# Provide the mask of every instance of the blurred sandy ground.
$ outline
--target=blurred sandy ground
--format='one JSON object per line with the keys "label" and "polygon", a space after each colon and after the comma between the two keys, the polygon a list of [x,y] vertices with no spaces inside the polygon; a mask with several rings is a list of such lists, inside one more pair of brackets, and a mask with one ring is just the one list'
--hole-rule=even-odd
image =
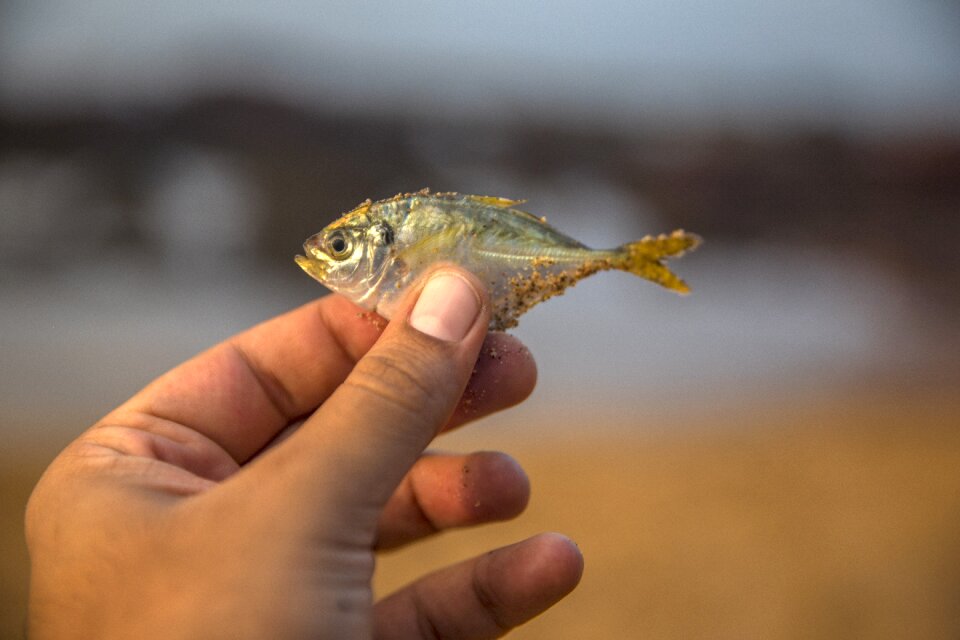
{"label": "blurred sandy ground", "polygon": [[[516,433],[516,425],[496,427],[453,440],[466,449],[504,443],[524,464],[533,479],[533,499],[528,513],[513,524],[440,538],[425,548],[384,558],[379,585],[386,591],[401,584],[396,575],[409,576],[463,557],[466,543],[474,552],[546,530],[560,530],[572,536],[583,549],[587,563],[581,587],[565,602],[516,633],[519,638],[649,637],[654,638],[944,638],[956,637],[960,514],[960,436],[956,428],[959,405],[955,392],[918,390],[898,393],[896,401],[873,394],[850,394],[812,405],[761,409],[746,407],[735,416],[665,425],[671,431],[614,438],[562,433],[534,442]],[[605,426],[585,424],[584,431]]]}
{"label": "blurred sandy ground", "polygon": [[[504,449],[520,459],[533,480],[533,497],[529,511],[514,522],[450,534],[380,559],[376,584],[382,594],[427,571],[547,529],[572,535],[584,551],[587,566],[581,586],[569,599],[513,634],[519,638],[652,637],[664,638],[953,638],[957,632],[960,560],[960,430],[956,429],[960,406],[954,387],[899,380],[896,385],[866,384],[817,398],[784,396],[718,414],[661,411],[654,431],[643,416],[629,435],[627,425],[596,422],[553,424],[555,433],[505,416],[443,438],[438,446],[449,449]],[[26,564],[21,545],[21,507],[49,452],[36,447],[4,455],[0,469],[3,592],[0,607],[3,637],[20,637]]]}
{"label": "blurred sandy ground", "polygon": [[[548,529],[571,534],[587,556],[583,585],[572,597],[513,635],[519,638],[954,638],[960,631],[960,330],[960,129],[956,110],[960,63],[954,5],[847,1],[796,12],[794,3],[656,5],[651,3],[557,4],[555,17],[512,6],[516,20],[500,21],[496,2],[472,10],[416,12],[413,1],[355,19],[366,3],[273,10],[249,2],[234,10],[94,2],[89,5],[40,1],[0,8],[0,546],[0,638],[22,636],[27,566],[21,526],[25,499],[45,465],[77,433],[161,372],[233,333],[322,293],[290,260],[302,240],[358,201],[425,187],[530,199],[529,209],[590,245],[603,246],[683,225],[706,236],[705,247],[675,264],[695,292],[683,299],[622,274],[600,275],[526,315],[518,331],[541,366],[538,390],[523,406],[440,440],[441,448],[506,450],[519,458],[531,475],[534,499],[517,521],[453,534],[382,558],[376,580],[381,594],[439,565]],[[414,18],[463,26],[428,42],[397,26]],[[407,58],[382,45],[385,32],[398,38]],[[478,29],[496,16],[499,30]]]}

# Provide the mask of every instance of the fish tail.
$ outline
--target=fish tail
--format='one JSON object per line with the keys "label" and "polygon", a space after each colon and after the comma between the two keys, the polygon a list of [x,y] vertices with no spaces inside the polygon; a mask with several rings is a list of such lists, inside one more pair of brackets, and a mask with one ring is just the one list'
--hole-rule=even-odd
{"label": "fish tail", "polygon": [[623,257],[621,268],[634,274],[657,283],[666,288],[684,294],[690,292],[690,287],[664,264],[667,258],[681,257],[685,252],[695,249],[701,242],[700,236],[680,230],[676,230],[670,234],[662,234],[658,236],[648,236],[638,241],[626,244],[620,247],[619,251]]}

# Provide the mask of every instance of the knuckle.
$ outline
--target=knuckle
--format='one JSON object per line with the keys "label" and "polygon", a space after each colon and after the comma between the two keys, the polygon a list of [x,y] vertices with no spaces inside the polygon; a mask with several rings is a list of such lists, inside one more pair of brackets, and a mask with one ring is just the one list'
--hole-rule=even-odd
{"label": "knuckle", "polygon": [[437,624],[427,607],[419,606],[415,608],[416,614],[416,623],[419,636],[422,640],[440,640],[445,637],[450,637],[443,633],[441,629]]}
{"label": "knuckle", "polygon": [[471,587],[479,606],[480,611],[490,625],[500,635],[505,634],[514,627],[506,618],[506,609],[502,601],[498,598],[494,588],[486,578],[486,574],[478,569],[474,572]]}
{"label": "knuckle", "polygon": [[391,346],[386,348],[370,352],[360,361],[348,378],[346,383],[352,386],[361,388],[366,392],[409,413],[419,413],[431,398],[446,391],[449,383],[445,384],[443,376],[439,374],[424,355],[413,349]]}

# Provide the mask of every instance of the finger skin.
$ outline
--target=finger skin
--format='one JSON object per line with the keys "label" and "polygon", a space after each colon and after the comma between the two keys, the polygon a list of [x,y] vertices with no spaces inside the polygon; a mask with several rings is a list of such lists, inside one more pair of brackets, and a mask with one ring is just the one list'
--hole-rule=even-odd
{"label": "finger skin", "polygon": [[382,600],[375,606],[374,635],[379,640],[448,638],[462,640],[478,640],[501,637],[510,630],[543,612],[570,592],[579,582],[583,568],[582,555],[574,543],[560,534],[546,533],[488,553],[428,575]]}
{"label": "finger skin", "polygon": [[481,349],[469,382],[453,415],[444,430],[450,430],[489,414],[516,405],[528,397],[536,384],[537,372],[536,364],[529,350],[517,338],[505,333],[495,332],[488,334]]}
{"label": "finger skin", "polygon": [[483,451],[465,455],[425,455],[414,465],[383,510],[379,520],[376,546],[380,549],[390,549],[446,529],[508,519],[520,514],[527,505],[530,493],[529,481],[519,464],[508,455],[498,452]]}

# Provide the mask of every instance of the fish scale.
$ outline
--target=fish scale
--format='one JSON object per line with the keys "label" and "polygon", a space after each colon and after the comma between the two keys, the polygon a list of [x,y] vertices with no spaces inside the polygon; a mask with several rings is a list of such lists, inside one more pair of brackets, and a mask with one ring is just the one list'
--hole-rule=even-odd
{"label": "fish scale", "polygon": [[312,277],[363,307],[390,319],[407,289],[438,264],[456,264],[472,272],[489,287],[491,310],[490,329],[502,330],[516,326],[521,315],[540,302],[560,294],[590,274],[613,269],[627,271],[683,294],[690,288],[666,266],[666,259],[678,257],[700,245],[700,237],[682,230],[649,237],[611,249],[594,250],[548,225],[544,219],[516,208],[522,201],[498,197],[429,192],[425,190],[378,201],[365,201],[304,242],[305,256],[296,256],[297,263]]}

